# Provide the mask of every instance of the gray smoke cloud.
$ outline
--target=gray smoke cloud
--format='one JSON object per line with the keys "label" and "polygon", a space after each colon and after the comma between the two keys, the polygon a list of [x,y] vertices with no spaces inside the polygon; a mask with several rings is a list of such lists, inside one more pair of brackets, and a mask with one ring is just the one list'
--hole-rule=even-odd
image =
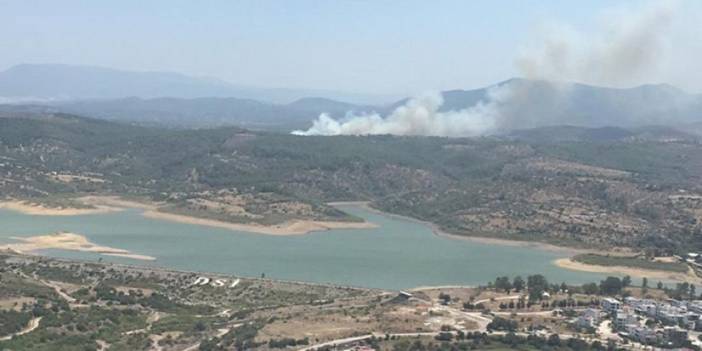
{"label": "gray smoke cloud", "polygon": [[[515,66],[526,78],[542,80],[541,84],[557,98],[545,102],[552,110],[568,103],[571,85],[565,81],[610,86],[633,84],[646,77],[662,63],[669,46],[668,39],[670,25],[675,18],[677,2],[654,2],[648,6],[634,10],[613,12],[604,17],[597,33],[580,33],[567,26],[560,26],[538,40],[538,44],[525,48],[515,61]],[[335,120],[327,114],[321,114],[309,129],[292,131],[297,135],[360,135],[383,134],[460,137],[487,134],[497,130],[528,127],[552,122],[561,116],[548,116],[548,111],[532,105],[543,96],[534,95],[532,84],[508,83],[491,88],[483,99],[472,107],[455,111],[441,111],[443,100],[440,93],[430,93],[414,98],[384,117],[376,113],[359,115],[351,114],[340,120]]]}
{"label": "gray smoke cloud", "polygon": [[627,86],[641,83],[642,77],[652,77],[664,62],[669,48],[670,30],[679,6],[677,1],[659,1],[638,9],[611,11],[601,18],[600,31],[592,33],[581,33],[567,25],[551,25],[548,31],[537,45],[523,49],[522,53],[515,63],[520,72],[528,78],[561,81],[569,81],[608,86]]}
{"label": "gray smoke cloud", "polygon": [[383,117],[376,113],[356,115],[350,114],[342,121],[335,120],[327,114],[321,114],[310,129],[304,131],[298,130],[291,132],[296,135],[373,135],[382,134],[436,136],[472,136],[482,134],[494,129],[500,113],[499,109],[501,102],[509,100],[510,90],[497,87],[488,91],[488,98],[469,108],[455,111],[442,112],[438,111],[444,102],[441,94],[434,92],[410,99],[406,104],[395,109],[390,115]]}

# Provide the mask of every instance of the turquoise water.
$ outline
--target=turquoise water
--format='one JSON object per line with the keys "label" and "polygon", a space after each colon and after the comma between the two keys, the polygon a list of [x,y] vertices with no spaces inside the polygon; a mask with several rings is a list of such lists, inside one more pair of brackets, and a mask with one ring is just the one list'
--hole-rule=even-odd
{"label": "turquoise water", "polygon": [[137,209],[106,214],[63,217],[27,215],[0,209],[0,242],[10,242],[9,237],[41,235],[61,231],[69,231],[84,235],[97,244],[128,250],[134,253],[156,257],[156,261],[144,261],[61,250],[46,250],[41,252],[50,256],[96,260],[101,256],[105,261],[197,271],[226,273],[242,276],[259,276],[263,273],[270,278],[392,289],[404,289],[418,286],[437,285],[471,285],[484,284],[498,276],[511,276],[541,273],[554,282],[582,283],[601,280],[603,275],[565,270],[552,265],[552,261],[566,254],[532,247],[522,247],[480,243],[468,240],[448,238],[434,235],[428,226],[411,221],[383,215],[354,206],[343,206],[342,209],[376,224],[379,228],[333,230],[298,236],[271,236],[144,218]]}

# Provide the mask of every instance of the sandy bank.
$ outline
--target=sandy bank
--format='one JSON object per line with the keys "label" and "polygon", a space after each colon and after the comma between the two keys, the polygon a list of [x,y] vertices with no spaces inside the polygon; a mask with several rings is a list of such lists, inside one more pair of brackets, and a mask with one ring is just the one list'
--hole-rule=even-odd
{"label": "sandy bank", "polygon": [[698,277],[691,270],[686,273],[682,273],[658,270],[652,270],[621,266],[610,266],[590,265],[574,261],[568,258],[557,259],[553,263],[558,267],[571,270],[620,275],[628,275],[634,277],[641,278],[645,277],[649,279],[657,280],[676,281],[688,282],[698,284],[702,283],[702,279]]}
{"label": "sandy bank", "polygon": [[317,231],[323,231],[333,229],[365,229],[378,227],[375,224],[367,222],[346,222],[324,221],[302,220],[293,220],[277,225],[262,225],[253,223],[249,224],[228,222],[216,220],[162,212],[155,210],[148,210],[142,213],[144,217],[177,222],[182,223],[200,225],[260,234],[275,235],[299,235]]}
{"label": "sandy bank", "polygon": [[162,212],[158,210],[165,203],[128,200],[117,196],[86,196],[74,199],[93,208],[52,208],[39,204],[16,200],[0,202],[0,209],[7,209],[31,215],[43,215],[66,216],[107,213],[129,209],[140,209],[144,211],[142,215],[148,218],[198,225],[214,227],[232,230],[271,235],[299,235],[317,231],[323,231],[333,229],[365,229],[378,227],[373,223],[363,222],[321,221],[309,220],[293,220],[277,225],[264,225],[253,223],[236,223],[172,213]]}
{"label": "sandy bank", "polygon": [[53,234],[28,237],[13,237],[11,238],[20,242],[15,244],[0,245],[0,250],[9,250],[20,253],[29,253],[37,250],[50,249],[58,249],[96,253],[106,255],[116,256],[141,260],[155,260],[154,257],[142,255],[134,254],[126,250],[97,245],[91,242],[84,236],[74,233],[63,232]]}
{"label": "sandy bank", "polygon": [[48,207],[41,204],[24,201],[14,200],[0,202],[0,209],[5,209],[31,215],[54,216],[72,216],[81,215],[98,214],[119,211],[119,208],[103,205],[95,206],[94,204],[93,208],[80,208],[58,207]]}
{"label": "sandy bank", "polygon": [[84,196],[76,199],[84,204],[96,207],[107,207],[123,209],[128,208],[150,210],[154,210],[164,204],[157,202],[151,202],[130,200],[117,196],[108,196],[105,195],[101,196]]}

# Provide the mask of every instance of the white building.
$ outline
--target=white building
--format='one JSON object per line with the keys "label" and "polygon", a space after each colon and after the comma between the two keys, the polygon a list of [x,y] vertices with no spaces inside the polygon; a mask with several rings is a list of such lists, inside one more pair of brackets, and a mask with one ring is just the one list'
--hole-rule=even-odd
{"label": "white building", "polygon": [[614,313],[621,308],[621,303],[619,300],[612,298],[607,297],[607,298],[602,299],[601,304],[602,309],[606,312],[609,313]]}
{"label": "white building", "polygon": [[631,325],[627,330],[631,339],[644,344],[654,343],[658,340],[658,336],[655,330],[645,327],[635,325]]}
{"label": "white building", "polygon": [[576,327],[581,328],[597,328],[601,320],[599,315],[601,314],[600,310],[594,309],[587,309],[576,319],[575,323]]}
{"label": "white building", "polygon": [[617,310],[612,320],[613,325],[616,330],[626,330],[631,327],[639,325],[636,315],[627,311],[621,310]]}
{"label": "white building", "polygon": [[660,305],[657,311],[656,317],[665,323],[675,325],[684,324],[688,324],[688,311],[684,308],[667,305]]}
{"label": "white building", "polygon": [[634,309],[635,312],[641,314],[651,317],[656,317],[657,312],[658,308],[658,304],[654,300],[646,299],[639,299],[631,297],[627,297],[624,301],[626,305],[627,305]]}

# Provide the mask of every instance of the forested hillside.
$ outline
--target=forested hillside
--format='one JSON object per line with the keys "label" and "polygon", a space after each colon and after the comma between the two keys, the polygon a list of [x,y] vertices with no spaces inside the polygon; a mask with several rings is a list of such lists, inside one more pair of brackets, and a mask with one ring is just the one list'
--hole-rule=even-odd
{"label": "forested hillside", "polygon": [[623,246],[674,251],[692,246],[702,248],[702,145],[694,138],[663,138],[650,130],[578,130],[574,138],[544,139],[538,130],[502,137],[453,139],[449,138],[374,136],[303,137],[284,134],[252,132],[237,128],[180,131],[130,126],[68,115],[25,112],[4,115],[0,120],[0,187],[2,196],[55,204],[84,194],[112,194],[164,201],[168,210],[236,222],[277,223],[289,218],[352,219],[325,203],[329,201],[363,200],[380,209],[429,221],[454,234],[544,241],[577,246]]}

